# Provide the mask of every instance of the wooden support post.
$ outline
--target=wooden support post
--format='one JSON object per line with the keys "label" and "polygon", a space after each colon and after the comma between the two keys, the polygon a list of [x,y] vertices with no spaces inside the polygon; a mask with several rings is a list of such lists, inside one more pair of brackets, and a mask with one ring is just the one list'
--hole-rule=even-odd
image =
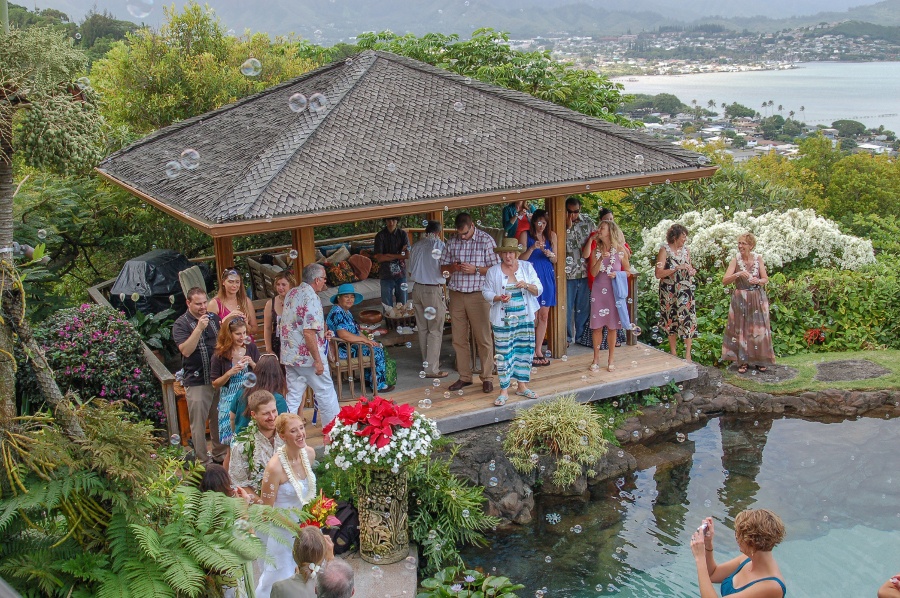
{"label": "wooden support post", "polygon": [[292,229],[292,245],[298,254],[298,258],[294,261],[293,268],[295,281],[298,285],[301,281],[303,267],[316,261],[315,253],[314,234],[314,227],[311,226]]}
{"label": "wooden support post", "polygon": [[[214,243],[214,249],[216,264],[216,277],[217,285],[223,271],[226,268],[234,266],[234,258],[233,237],[229,236],[227,237],[216,237],[213,239]],[[214,289],[208,289],[209,292]]]}
{"label": "wooden support post", "polygon": [[427,213],[427,220],[434,220],[442,223],[441,238],[444,239],[446,238],[443,231],[444,225],[444,211],[433,211]]}
{"label": "wooden support post", "polygon": [[[556,306],[550,308],[548,327],[548,344],[552,357],[559,358],[566,352],[567,294],[565,269],[566,247],[566,227],[565,196],[546,197],[545,204],[548,216],[550,230],[555,232],[557,236],[557,262],[554,268],[556,283]],[[540,338],[535,342],[540,342]]]}

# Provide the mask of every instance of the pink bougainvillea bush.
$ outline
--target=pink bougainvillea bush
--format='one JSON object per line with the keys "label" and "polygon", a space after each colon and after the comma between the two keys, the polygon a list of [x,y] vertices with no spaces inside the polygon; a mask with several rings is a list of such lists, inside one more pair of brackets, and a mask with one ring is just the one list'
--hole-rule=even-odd
{"label": "pink bougainvillea bush", "polygon": [[[79,307],[58,311],[39,326],[35,333],[55,374],[57,383],[64,394],[70,390],[76,392],[83,402],[95,397],[111,401],[123,401],[138,418],[149,420],[161,428],[165,423],[160,386],[143,357],[140,337],[121,312],[111,308],[92,304],[84,304]],[[20,380],[27,387],[33,384],[21,376]]]}

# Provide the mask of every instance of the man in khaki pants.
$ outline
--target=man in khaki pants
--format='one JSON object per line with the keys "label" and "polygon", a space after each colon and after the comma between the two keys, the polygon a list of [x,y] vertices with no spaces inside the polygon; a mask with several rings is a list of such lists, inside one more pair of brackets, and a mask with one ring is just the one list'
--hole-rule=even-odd
{"label": "man in khaki pants", "polygon": [[442,255],[445,244],[440,238],[441,223],[437,221],[428,221],[424,237],[413,245],[410,251],[409,268],[409,275],[414,284],[411,297],[415,311],[419,340],[423,362],[423,369],[430,378],[446,378],[448,373],[440,370],[439,363],[446,312],[443,294],[446,281],[443,277],[439,260]]}
{"label": "man in khaki pants", "polygon": [[215,347],[220,325],[218,315],[207,312],[207,297],[205,291],[195,286],[187,292],[187,311],[174,322],[172,337],[183,357],[183,383],[185,390],[193,445],[196,458],[202,465],[207,465],[210,459],[206,439],[206,428],[208,422],[213,448],[212,460],[221,464],[227,452],[227,447],[219,443],[218,418],[218,409],[215,392],[210,377],[210,365]]}
{"label": "man in khaki pants", "polygon": [[451,328],[459,379],[449,387],[449,391],[457,391],[472,384],[472,357],[469,344],[469,334],[473,336],[482,367],[481,377],[483,393],[493,393],[493,342],[489,317],[490,305],[483,297],[482,290],[487,270],[500,261],[494,250],[496,243],[491,236],[476,228],[469,213],[460,213],[455,219],[456,236],[448,240],[440,260],[443,272],[449,273]]}

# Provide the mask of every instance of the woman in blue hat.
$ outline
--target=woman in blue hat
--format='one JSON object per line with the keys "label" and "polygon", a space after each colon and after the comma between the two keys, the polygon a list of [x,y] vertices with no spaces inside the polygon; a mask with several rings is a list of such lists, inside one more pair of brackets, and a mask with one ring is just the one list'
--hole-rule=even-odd
{"label": "woman in blue hat", "polygon": [[[349,309],[363,300],[362,295],[356,292],[352,284],[345,283],[339,286],[337,293],[331,300],[333,307],[326,318],[326,325],[333,334],[342,340],[362,344],[363,356],[368,356],[370,351],[374,351],[377,383],[377,392],[389,392],[395,389],[393,385],[388,385],[386,381],[386,366],[384,349],[381,344],[361,334],[359,326]],[[341,345],[339,359],[347,359],[347,352],[345,347]],[[366,383],[372,387],[370,370],[365,370]],[[352,348],[352,357],[356,357],[357,347]]]}

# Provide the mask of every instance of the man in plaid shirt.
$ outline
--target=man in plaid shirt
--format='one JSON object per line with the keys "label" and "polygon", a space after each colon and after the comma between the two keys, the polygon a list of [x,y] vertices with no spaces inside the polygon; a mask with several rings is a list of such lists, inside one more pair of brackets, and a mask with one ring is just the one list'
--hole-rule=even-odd
{"label": "man in plaid shirt", "polygon": [[459,379],[448,387],[450,391],[457,391],[472,384],[472,358],[469,341],[470,331],[474,338],[481,363],[482,392],[493,393],[493,342],[489,317],[490,305],[483,297],[482,290],[488,269],[499,262],[499,257],[494,251],[496,244],[493,238],[482,230],[477,229],[469,213],[460,213],[455,220],[456,235],[448,240],[440,260],[444,277],[449,276],[448,286],[450,299],[451,329]]}

